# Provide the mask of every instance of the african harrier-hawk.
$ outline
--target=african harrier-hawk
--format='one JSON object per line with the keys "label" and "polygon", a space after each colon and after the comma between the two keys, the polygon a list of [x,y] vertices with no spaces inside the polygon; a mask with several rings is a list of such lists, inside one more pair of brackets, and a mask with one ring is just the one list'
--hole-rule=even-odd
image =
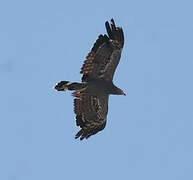
{"label": "african harrier-hawk", "polygon": [[110,26],[108,21],[105,24],[108,35],[99,35],[91,51],[87,56],[81,69],[80,73],[83,74],[81,83],[74,82],[64,81],[59,82],[55,87],[56,91],[61,91],[70,90],[74,91],[73,96],[75,97],[74,102],[74,111],[76,115],[76,125],[81,127],[80,131],[76,134],[75,138],[86,139],[100,131],[104,129],[106,124],[108,109],[108,100],[110,94],[119,95],[125,95],[125,93],[120,89],[113,84],[113,76],[120,59],[122,50],[124,43],[124,36],[122,28],[116,26],[112,18]]}

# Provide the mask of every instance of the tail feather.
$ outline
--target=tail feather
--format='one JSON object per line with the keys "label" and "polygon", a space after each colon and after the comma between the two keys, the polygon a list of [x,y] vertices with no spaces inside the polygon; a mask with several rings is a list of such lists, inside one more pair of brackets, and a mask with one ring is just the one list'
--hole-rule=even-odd
{"label": "tail feather", "polygon": [[68,85],[69,81],[61,81],[59,82],[58,82],[54,88],[58,91],[63,91],[67,90],[67,83]]}
{"label": "tail feather", "polygon": [[58,82],[54,88],[58,91],[63,91],[70,90],[74,91],[72,90],[78,90],[84,87],[85,85],[82,83],[73,82],[65,81],[60,81],[59,84]]}

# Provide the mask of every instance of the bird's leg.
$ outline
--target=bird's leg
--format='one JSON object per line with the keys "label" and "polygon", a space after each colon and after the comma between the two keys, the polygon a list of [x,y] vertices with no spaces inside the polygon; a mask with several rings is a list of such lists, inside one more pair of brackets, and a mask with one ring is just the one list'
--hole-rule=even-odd
{"label": "bird's leg", "polygon": [[72,96],[79,97],[79,95],[85,93],[85,90],[88,88],[86,87],[79,90],[77,90],[71,94],[74,95]]}

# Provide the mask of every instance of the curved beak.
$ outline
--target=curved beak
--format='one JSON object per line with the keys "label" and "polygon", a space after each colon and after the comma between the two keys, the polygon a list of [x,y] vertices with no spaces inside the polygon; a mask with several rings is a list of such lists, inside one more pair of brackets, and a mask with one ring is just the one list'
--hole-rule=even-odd
{"label": "curved beak", "polygon": [[122,95],[126,96],[126,95],[122,90]]}

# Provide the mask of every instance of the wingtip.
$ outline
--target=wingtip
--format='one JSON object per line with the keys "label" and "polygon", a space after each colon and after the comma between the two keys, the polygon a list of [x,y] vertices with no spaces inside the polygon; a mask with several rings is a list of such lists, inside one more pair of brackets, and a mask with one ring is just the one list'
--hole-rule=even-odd
{"label": "wingtip", "polygon": [[110,39],[113,39],[113,36],[112,31],[110,25],[108,21],[106,21],[105,24],[106,30],[108,35]]}
{"label": "wingtip", "polygon": [[110,23],[110,25],[108,21],[105,22],[105,26],[106,26],[107,33],[110,39],[117,40],[120,42],[122,47],[123,47],[124,43],[124,35],[123,31],[121,27],[117,27],[113,18],[111,18]]}
{"label": "wingtip", "polygon": [[[112,18],[111,17],[110,21],[112,25],[116,26],[115,23],[114,19]],[[107,27],[109,24],[109,21],[106,21],[105,24]],[[110,27],[111,26],[109,26],[109,27]]]}
{"label": "wingtip", "polygon": [[75,135],[75,139],[79,138],[79,136],[81,141],[82,139],[83,135],[82,137],[83,131],[83,129],[82,129]]}
{"label": "wingtip", "polygon": [[115,27],[115,23],[113,18],[111,18],[111,22],[113,26],[114,25]]}

